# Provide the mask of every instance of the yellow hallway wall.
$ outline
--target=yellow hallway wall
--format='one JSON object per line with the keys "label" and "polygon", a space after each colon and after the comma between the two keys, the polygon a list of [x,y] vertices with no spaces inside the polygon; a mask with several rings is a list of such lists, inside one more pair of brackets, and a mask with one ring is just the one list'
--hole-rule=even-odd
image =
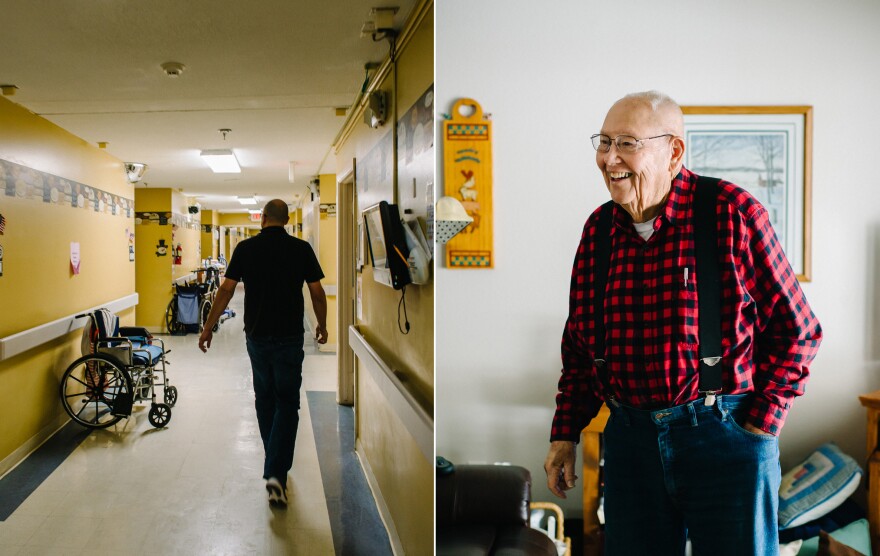
{"label": "yellow hallway wall", "polygon": [[136,282],[139,299],[139,305],[137,315],[137,325],[145,327],[154,332],[165,332],[165,311],[173,293],[170,256],[170,247],[166,256],[157,256],[157,247],[162,239],[167,247],[171,244],[171,227],[152,224],[139,226],[135,237],[135,248],[138,266]]}
{"label": "yellow hallway wall", "polygon": [[[165,310],[172,296],[171,241],[171,225],[162,225],[147,219],[137,221],[135,241],[136,264],[137,268],[136,285],[139,296],[139,305],[137,315],[137,325],[145,327],[154,332],[165,332]],[[170,214],[172,191],[167,188],[150,189],[139,188],[135,190],[135,208],[138,213],[157,213]],[[160,241],[166,248],[164,256],[158,256]]]}
{"label": "yellow hallway wall", "polygon": [[181,255],[179,259],[172,256],[172,280],[176,281],[184,278],[191,277],[196,269],[200,267],[201,248],[200,213],[190,214],[187,209],[192,203],[190,199],[178,192],[174,191],[171,196],[172,202],[172,243],[175,249],[179,247]]}
{"label": "yellow hallway wall", "polygon": [[[400,334],[398,326],[397,306],[400,300],[400,292],[373,280],[368,249],[364,256],[365,265],[361,275],[363,315],[358,321],[359,330],[391,367],[406,375],[406,381],[420,398],[426,401],[428,410],[433,413],[433,371],[434,292],[433,279],[426,284],[408,286],[406,292],[407,312],[411,326],[409,335]],[[433,9],[428,9],[424,18],[405,49],[399,53],[397,78],[399,118],[431,86],[433,77]],[[337,151],[337,175],[345,175],[352,170],[352,159],[357,159],[358,169],[368,165],[365,161],[371,157],[392,132],[390,123],[374,130],[362,124],[356,124],[350,135]],[[358,207],[359,212],[383,199],[391,203],[399,201],[393,195],[392,176],[388,175],[381,179],[372,178],[367,192],[362,183],[357,183]],[[392,79],[389,74],[379,88],[392,98]],[[404,218],[403,207],[399,207]]]}
{"label": "yellow hallway wall", "polygon": [[[356,378],[356,434],[359,452],[365,459],[388,510],[405,554],[431,554],[433,550],[433,488],[434,466],[425,456],[401,419],[392,411],[388,400],[370,374],[359,366]],[[434,289],[432,280],[426,284],[406,287],[406,303],[411,332],[403,334],[399,331],[397,310],[401,292],[374,281],[367,251],[364,255],[365,265],[359,277],[361,286],[362,316],[357,322],[360,332],[373,348],[404,382],[426,411],[433,415],[434,379],[433,311]],[[394,99],[392,78],[389,74],[378,87],[390,100],[397,102],[398,118],[402,116],[433,83],[433,2],[421,3],[423,18],[409,41],[399,53],[397,69],[397,98]],[[352,159],[357,159],[356,181],[359,211],[382,200],[400,202],[394,195],[392,176],[373,171],[368,191],[360,181],[363,167],[371,167],[367,162],[387,140],[393,126],[392,122],[374,130],[362,124],[360,115],[355,115],[355,124],[336,151],[336,175],[345,175],[352,171]],[[390,163],[391,156],[384,152],[380,163]]]}
{"label": "yellow hallway wall", "polygon": [[[318,240],[318,259],[326,278],[321,281],[327,291],[330,286],[327,296],[327,328],[329,336],[328,343],[335,351],[338,337],[337,295],[334,293],[337,281],[337,219],[335,213],[329,214],[322,210],[320,215]],[[320,192],[320,201],[321,205],[336,203],[336,175],[324,174],[319,176]]]}
{"label": "yellow hallway wall", "polygon": [[214,236],[218,229],[218,224],[219,220],[217,212],[212,210],[203,210],[201,213],[201,259],[210,258],[216,260],[219,254],[217,241]]}
{"label": "yellow hallway wall", "polygon": [[[134,191],[136,212],[143,217],[145,213],[160,213],[162,220],[144,218],[137,220],[136,248],[137,268],[136,286],[140,297],[140,302],[137,317],[137,325],[145,327],[152,332],[166,332],[165,313],[174,293],[173,282],[194,277],[194,270],[200,266],[202,234],[200,228],[200,215],[188,213],[187,208],[192,201],[177,191],[167,188],[139,188]],[[181,264],[175,263],[175,249],[181,247]],[[164,255],[160,255],[160,241],[165,246]]]}
{"label": "yellow hallway wall", "polygon": [[[0,244],[3,248],[3,274],[0,278],[0,337],[5,337],[135,293],[135,263],[129,261],[129,234],[134,231],[133,188],[124,177],[123,162],[0,96],[0,158],[7,163],[0,175],[0,210],[7,222]],[[0,362],[0,474],[26,454],[20,452],[44,439],[67,419],[58,398],[59,379],[68,365],[79,355],[79,330]],[[70,272],[70,242],[80,243],[80,274]],[[118,313],[124,324],[134,323],[134,307]],[[79,206],[79,194],[83,194],[83,206]]]}

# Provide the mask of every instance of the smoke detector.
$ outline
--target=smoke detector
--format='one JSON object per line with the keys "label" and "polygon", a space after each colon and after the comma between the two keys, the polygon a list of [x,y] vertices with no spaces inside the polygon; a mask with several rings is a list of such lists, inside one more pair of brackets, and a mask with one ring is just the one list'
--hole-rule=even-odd
{"label": "smoke detector", "polygon": [[166,62],[161,65],[161,67],[167,76],[174,78],[179,77],[185,69],[184,65],[178,62]]}

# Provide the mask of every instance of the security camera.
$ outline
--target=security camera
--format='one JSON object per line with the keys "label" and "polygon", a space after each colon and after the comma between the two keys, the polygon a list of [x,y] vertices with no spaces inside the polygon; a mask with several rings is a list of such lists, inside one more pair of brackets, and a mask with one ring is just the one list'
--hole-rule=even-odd
{"label": "security camera", "polygon": [[386,101],[384,93],[380,91],[375,91],[368,96],[367,104],[364,111],[364,122],[372,128],[375,129],[384,125],[386,117]]}

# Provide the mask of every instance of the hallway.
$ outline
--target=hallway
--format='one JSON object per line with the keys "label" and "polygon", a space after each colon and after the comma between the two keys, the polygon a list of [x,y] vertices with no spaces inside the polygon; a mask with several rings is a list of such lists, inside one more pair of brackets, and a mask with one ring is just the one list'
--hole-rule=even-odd
{"label": "hallway", "polygon": [[[0,480],[0,554],[88,555],[113,554],[137,555],[348,554],[391,554],[389,542],[353,449],[353,410],[335,404],[336,355],[317,352],[307,338],[299,428],[295,457],[288,484],[289,506],[286,510],[271,510],[261,474],[263,453],[254,410],[250,371],[242,329],[242,286],[230,305],[238,315],[222,324],[207,355],[197,349],[197,334],[159,337],[166,342],[169,381],[179,389],[179,398],[166,429],[155,429],[147,422],[148,404],[137,404],[131,418],[105,430],[88,431],[72,423]],[[64,443],[80,444],[65,458]]]}

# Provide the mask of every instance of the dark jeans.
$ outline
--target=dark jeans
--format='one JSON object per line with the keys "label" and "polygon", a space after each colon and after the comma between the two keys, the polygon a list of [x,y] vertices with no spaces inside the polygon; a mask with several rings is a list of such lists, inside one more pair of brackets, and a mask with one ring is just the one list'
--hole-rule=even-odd
{"label": "dark jeans", "polygon": [[298,413],[300,406],[300,388],[302,383],[303,341],[301,336],[286,338],[246,338],[247,348],[252,367],[256,410],[259,427],[265,451],[264,478],[275,477],[284,485],[292,463],[299,418]]}
{"label": "dark jeans", "polygon": [[611,415],[605,430],[605,478],[606,556],[682,556],[688,535],[693,543],[693,555],[769,556],[778,554],[777,507],[781,476],[777,437],[751,433],[742,428],[750,398],[743,396],[719,396],[714,406],[707,406],[700,400],[668,409],[649,411],[611,405]]}

